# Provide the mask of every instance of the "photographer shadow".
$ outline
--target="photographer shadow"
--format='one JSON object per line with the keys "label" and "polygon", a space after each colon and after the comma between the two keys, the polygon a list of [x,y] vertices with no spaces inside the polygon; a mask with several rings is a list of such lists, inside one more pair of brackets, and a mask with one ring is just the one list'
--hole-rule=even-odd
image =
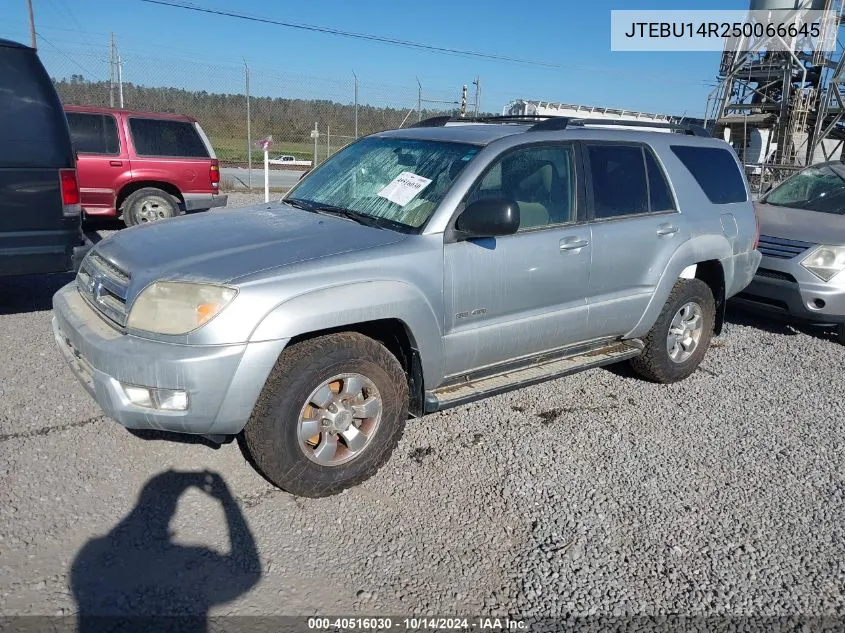
{"label": "photographer shadow", "polygon": [[[105,536],[90,540],[77,554],[70,572],[71,588],[78,607],[78,632],[83,633],[98,631],[175,631],[195,633],[208,631],[208,613],[213,606],[231,601],[254,587],[261,578],[261,564],[254,539],[237,504],[224,480],[216,473],[167,471],[150,479],[141,492],[137,503],[130,513]],[[192,488],[203,490],[221,503],[226,519],[230,544],[229,554],[224,554],[205,546],[187,546],[174,543],[169,526],[182,494]],[[206,519],[202,516],[196,516],[198,522]]]}

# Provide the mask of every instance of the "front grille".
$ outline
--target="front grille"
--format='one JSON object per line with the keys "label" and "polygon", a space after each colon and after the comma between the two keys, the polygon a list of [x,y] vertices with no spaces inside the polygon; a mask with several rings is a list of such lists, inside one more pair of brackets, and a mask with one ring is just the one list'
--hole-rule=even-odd
{"label": "front grille", "polygon": [[781,259],[791,259],[813,247],[813,243],[806,242],[770,236],[760,235],[758,249],[763,255]]}
{"label": "front grille", "polygon": [[98,254],[93,251],[84,259],[77,276],[77,288],[86,301],[111,321],[121,327],[125,327],[127,318],[126,304],[127,290],[131,276]]}
{"label": "front grille", "polygon": [[797,283],[797,280],[791,274],[769,269],[762,268],[758,268],[757,273],[755,273],[759,276],[774,279],[795,283]]}

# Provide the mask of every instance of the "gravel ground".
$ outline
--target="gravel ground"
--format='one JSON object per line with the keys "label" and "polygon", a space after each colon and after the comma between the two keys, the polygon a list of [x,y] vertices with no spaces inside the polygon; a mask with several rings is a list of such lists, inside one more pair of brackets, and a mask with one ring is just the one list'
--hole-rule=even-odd
{"label": "gravel ground", "polygon": [[[68,614],[105,608],[113,613],[306,614],[412,614],[576,615],[845,616],[845,376],[842,348],[823,333],[771,323],[735,312],[696,375],[671,387],[648,384],[617,368],[594,370],[411,422],[393,458],[373,479],[336,497],[314,500],[294,498],[272,487],[249,467],[236,442],[214,449],[201,441],[154,434],[134,435],[105,418],[63,364],[50,332],[50,296],[67,279],[66,275],[0,281],[0,614]],[[261,197],[232,194],[231,205],[244,204]]]}

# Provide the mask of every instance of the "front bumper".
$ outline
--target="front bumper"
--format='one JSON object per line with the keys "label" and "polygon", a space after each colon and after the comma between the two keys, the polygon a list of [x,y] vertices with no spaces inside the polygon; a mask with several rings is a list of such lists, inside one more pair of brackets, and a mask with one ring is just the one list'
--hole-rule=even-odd
{"label": "front bumper", "polygon": [[[83,299],[72,282],[54,294],[53,332],[59,347],[74,373],[107,415],[126,427],[134,429],[153,429],[194,434],[235,434],[243,429],[271,370],[289,339],[219,346],[179,345],[155,341],[121,333],[103,320]],[[187,391],[189,408],[184,411],[169,411],[143,407],[130,403],[122,385]]]}
{"label": "front bumper", "polygon": [[[732,302],[749,309],[825,325],[833,325],[845,323],[845,288],[819,280],[803,269],[777,270],[774,265],[782,269],[788,267],[774,262],[764,261],[750,285],[735,297]],[[806,278],[812,276],[813,280]]]}
{"label": "front bumper", "polygon": [[191,211],[206,210],[208,209],[227,206],[228,196],[224,194],[204,193],[183,193],[185,211]]}

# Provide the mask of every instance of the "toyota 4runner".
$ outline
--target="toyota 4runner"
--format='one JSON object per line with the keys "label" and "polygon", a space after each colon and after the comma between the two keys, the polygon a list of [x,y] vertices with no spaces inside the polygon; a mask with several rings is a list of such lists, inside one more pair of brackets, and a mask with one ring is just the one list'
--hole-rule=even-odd
{"label": "toyota 4runner", "polygon": [[55,294],[53,328],[59,346],[78,377],[108,415],[125,426],[204,435],[219,442],[240,432],[255,464],[274,484],[299,496],[325,496],[364,481],[389,459],[408,419],[582,370],[627,360],[643,378],[666,384],[693,374],[722,325],[725,301],[749,284],[759,263],[756,218],[741,168],[728,144],[681,128],[659,132],[634,131],[629,123],[535,117],[497,117],[470,121],[429,120],[412,128],[378,133],[351,144],[307,175],[281,202],[135,227],[103,240],[88,254],[75,281]]}

